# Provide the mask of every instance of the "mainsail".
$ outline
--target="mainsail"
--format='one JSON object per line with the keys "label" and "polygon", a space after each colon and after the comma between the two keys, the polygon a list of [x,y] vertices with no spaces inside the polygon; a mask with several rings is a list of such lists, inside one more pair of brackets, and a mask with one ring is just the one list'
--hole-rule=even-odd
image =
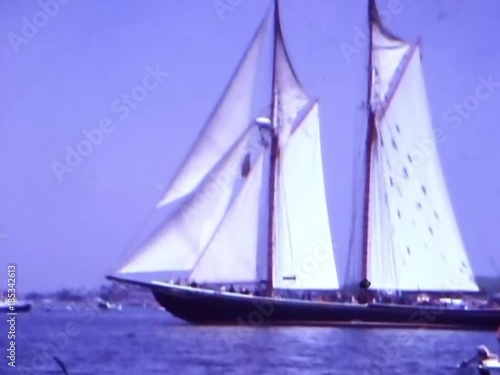
{"label": "mainsail", "polygon": [[373,120],[374,131],[371,144],[370,178],[366,259],[367,275],[374,289],[409,291],[478,291],[449,198],[437,151],[423,77],[419,44],[408,44],[392,36],[381,25],[375,13],[372,25],[372,70],[371,109],[374,113]]}
{"label": "mainsail", "polygon": [[279,155],[275,173],[274,225],[273,286],[279,289],[338,289],[339,285],[334,257],[334,251],[331,237],[324,182],[321,149],[318,102],[314,102],[307,96],[294,71],[285,48],[279,19],[276,19],[276,28],[274,76],[274,124],[279,136]]}
{"label": "mainsail", "polygon": [[281,156],[278,166],[277,192],[276,245],[275,277],[274,284],[275,288],[290,289],[339,289],[327,208],[322,161],[319,119],[319,107],[316,101],[302,120],[292,132],[285,146],[281,151]]}

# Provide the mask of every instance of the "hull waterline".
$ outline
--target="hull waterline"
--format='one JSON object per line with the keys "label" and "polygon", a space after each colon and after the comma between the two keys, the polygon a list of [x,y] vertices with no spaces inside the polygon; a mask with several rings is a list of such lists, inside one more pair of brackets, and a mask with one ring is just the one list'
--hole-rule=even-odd
{"label": "hull waterline", "polygon": [[[379,304],[360,304],[306,301],[291,299],[279,299],[246,295],[235,293],[220,292],[204,289],[181,286],[158,282],[148,283],[131,282],[150,289],[158,303],[174,316],[190,323],[204,325],[239,325],[244,324],[252,326],[273,325],[316,326],[340,326],[414,328],[480,330],[495,330],[500,324],[500,309],[457,310],[425,306],[414,306]],[[124,280],[113,278],[119,282]]]}

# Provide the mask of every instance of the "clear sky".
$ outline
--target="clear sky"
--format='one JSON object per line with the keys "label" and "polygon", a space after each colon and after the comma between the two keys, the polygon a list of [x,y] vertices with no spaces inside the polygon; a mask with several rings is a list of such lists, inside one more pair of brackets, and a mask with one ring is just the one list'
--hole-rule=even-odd
{"label": "clear sky", "polygon": [[[21,291],[97,285],[122,262],[128,245],[148,216],[196,137],[271,2],[267,0],[127,0],[42,0],[38,1],[0,1],[0,32],[2,37],[0,67],[0,268],[6,271],[8,262],[18,264],[18,287]],[[500,3],[496,0],[379,0],[378,5],[390,30],[410,41],[422,36],[425,75],[434,125],[444,130],[446,137],[439,150],[452,201],[475,274],[497,275],[500,270],[499,234],[500,210],[500,175],[498,171],[500,127]],[[356,131],[365,119],[360,107],[366,96],[366,50],[346,58],[341,49],[342,43],[354,45],[358,33],[366,28],[366,0],[281,0],[281,17],[284,36],[291,60],[309,95],[320,97],[324,157],[329,206],[340,276],[344,272],[351,220],[352,158]],[[92,150],[79,149],[87,155],[78,160],[68,155],[68,149],[74,149],[99,126],[105,131]],[[475,91],[483,78],[491,81],[489,97],[479,100],[477,108],[457,110]],[[127,98],[138,84],[148,88],[138,102]],[[258,83],[262,98],[269,94],[268,77],[262,73]],[[61,169],[68,159],[73,167]]]}

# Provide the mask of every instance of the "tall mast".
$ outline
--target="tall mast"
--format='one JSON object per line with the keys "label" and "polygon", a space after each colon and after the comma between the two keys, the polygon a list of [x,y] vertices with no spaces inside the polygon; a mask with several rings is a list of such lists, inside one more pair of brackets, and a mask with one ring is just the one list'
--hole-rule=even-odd
{"label": "tall mast", "polygon": [[373,31],[372,26],[373,18],[377,12],[376,7],[375,0],[369,0],[368,11],[369,37],[368,77],[367,94],[368,121],[365,151],[365,178],[364,201],[363,228],[362,257],[362,280],[368,279],[368,271],[369,253],[368,244],[369,222],[370,185],[371,177],[372,151],[373,144],[376,136],[375,125],[375,119],[371,104],[372,78],[373,71],[372,62],[372,49],[373,45],[372,36]]}
{"label": "tall mast", "polygon": [[272,124],[271,133],[271,143],[270,154],[269,193],[268,238],[267,287],[267,292],[268,296],[272,296],[274,287],[273,285],[274,249],[274,233],[275,235],[274,224],[275,196],[276,172],[276,163],[278,155],[278,134],[276,130],[277,125],[275,122],[277,102],[275,102],[276,94],[275,80],[276,60],[276,45],[277,33],[280,32],[279,23],[278,0],[275,0],[274,14],[273,41],[273,56],[272,79],[271,104],[271,120]]}

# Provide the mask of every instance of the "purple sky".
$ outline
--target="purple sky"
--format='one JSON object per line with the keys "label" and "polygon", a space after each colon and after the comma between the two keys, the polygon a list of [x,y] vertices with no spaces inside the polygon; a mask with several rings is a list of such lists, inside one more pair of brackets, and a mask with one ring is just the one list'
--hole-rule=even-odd
{"label": "purple sky", "polygon": [[[0,63],[0,229],[0,271],[10,262],[18,264],[18,287],[21,291],[54,289],[64,286],[96,286],[124,260],[126,247],[148,216],[206,119],[268,7],[270,0],[241,0],[232,11],[219,15],[213,1],[155,0],[146,1],[94,0],[1,1],[0,28],[3,41]],[[398,14],[388,15],[388,28],[411,41],[422,35],[425,75],[434,125],[444,130],[447,140],[438,146],[454,208],[475,273],[495,275],[500,268],[500,253],[497,249],[500,217],[500,182],[498,173],[500,122],[500,3],[496,0],[391,0]],[[366,0],[286,0],[280,5],[283,31],[290,57],[309,95],[320,97],[325,168],[330,213],[340,276],[344,272],[351,219],[352,161],[354,135],[366,119],[359,107],[366,96],[366,51],[353,55],[349,62],[341,52],[341,42],[354,44],[357,29],[366,29]],[[54,173],[53,162],[65,163],[69,147],[75,149],[84,138],[82,132],[100,127],[107,131],[100,142],[71,172]],[[460,127],[444,115],[473,94],[483,76],[497,82],[488,98],[480,101],[477,110],[462,113]],[[149,89],[144,100],[125,110],[122,96],[144,82]],[[269,60],[262,65],[256,109],[261,108],[269,92]],[[381,12],[389,9],[387,0],[378,1]],[[42,4],[48,4],[49,16],[41,14]],[[25,25],[26,20],[36,23],[35,30]],[[54,1],[67,2],[54,9]],[[157,69],[156,78],[146,76]]]}

